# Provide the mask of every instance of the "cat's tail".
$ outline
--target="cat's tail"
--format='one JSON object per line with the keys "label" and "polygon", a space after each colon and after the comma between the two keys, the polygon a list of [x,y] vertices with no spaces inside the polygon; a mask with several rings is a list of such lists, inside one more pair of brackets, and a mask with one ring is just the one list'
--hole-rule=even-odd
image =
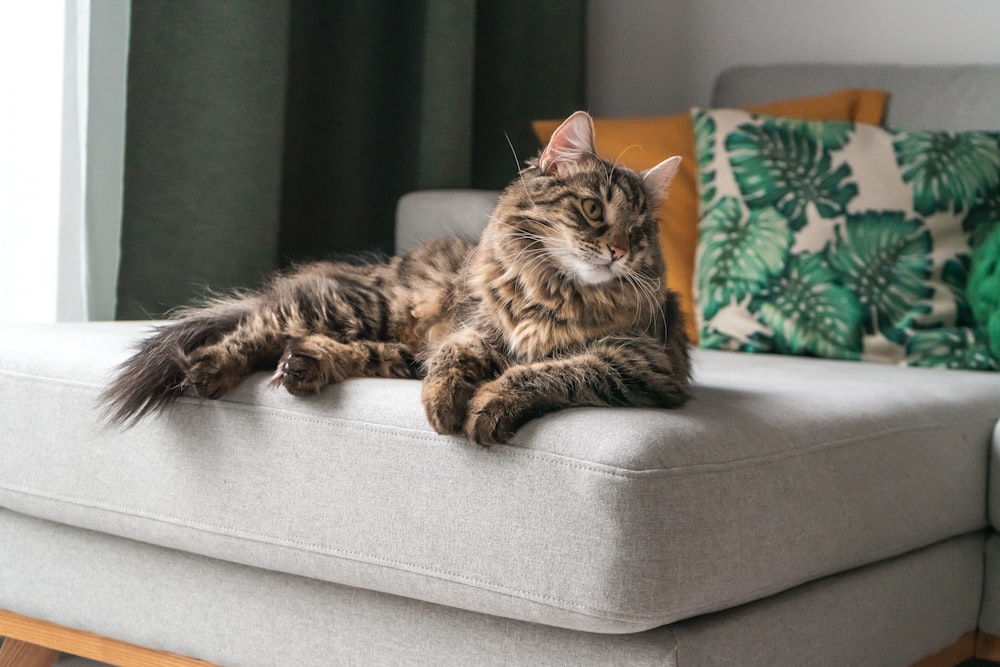
{"label": "cat's tail", "polygon": [[198,347],[214,343],[227,333],[234,330],[247,313],[245,304],[234,300],[180,311],[170,322],[156,327],[153,335],[139,343],[137,352],[117,367],[114,377],[99,397],[104,407],[104,415],[111,423],[132,424],[148,414],[159,411],[183,394],[189,354]]}

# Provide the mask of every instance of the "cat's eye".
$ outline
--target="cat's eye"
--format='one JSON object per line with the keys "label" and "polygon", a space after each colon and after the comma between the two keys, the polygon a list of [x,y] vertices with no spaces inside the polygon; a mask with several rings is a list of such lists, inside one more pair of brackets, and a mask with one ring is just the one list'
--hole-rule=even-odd
{"label": "cat's eye", "polygon": [[602,204],[596,199],[589,198],[581,201],[581,207],[586,217],[592,221],[598,221],[602,219],[604,212]]}

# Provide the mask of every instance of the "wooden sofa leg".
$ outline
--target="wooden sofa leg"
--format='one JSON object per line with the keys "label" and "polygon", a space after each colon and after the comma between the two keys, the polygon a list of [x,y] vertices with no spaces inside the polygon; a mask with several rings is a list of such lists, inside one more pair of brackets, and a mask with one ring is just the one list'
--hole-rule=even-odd
{"label": "wooden sofa leg", "polygon": [[55,662],[59,655],[55,650],[18,640],[7,638],[0,645],[0,667],[50,667]]}
{"label": "wooden sofa leg", "polygon": [[981,632],[977,635],[976,642],[976,657],[981,659],[993,661],[1000,661],[1000,637]]}
{"label": "wooden sofa leg", "polygon": [[974,656],[976,647],[976,632],[970,632],[935,654],[927,656],[910,667],[953,667]]}
{"label": "wooden sofa leg", "polygon": [[[0,667],[49,667],[60,652],[122,667],[133,667],[155,665],[159,667],[215,667],[211,663],[166,652],[131,644],[97,634],[74,629],[0,609],[0,636],[6,637],[0,649]],[[13,657],[7,658],[8,650]]]}

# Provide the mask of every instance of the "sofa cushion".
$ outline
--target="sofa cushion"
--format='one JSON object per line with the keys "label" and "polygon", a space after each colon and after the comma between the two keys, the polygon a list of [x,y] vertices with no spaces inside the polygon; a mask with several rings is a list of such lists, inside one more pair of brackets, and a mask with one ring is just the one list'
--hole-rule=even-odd
{"label": "sofa cushion", "polygon": [[977,327],[965,296],[971,250],[1000,219],[1000,133],[887,131],[870,125],[835,122],[809,122],[757,115],[734,110],[694,110],[693,115],[699,146],[699,168],[703,186],[697,281],[697,297],[704,347],[774,352],[987,370],[996,368],[983,331]]}
{"label": "sofa cushion", "polygon": [[53,523],[0,509],[0,609],[13,609],[30,616],[144,646],[198,657],[218,664],[251,667],[328,667],[332,665],[503,667],[607,667],[691,667],[808,665],[814,667],[911,664],[975,629],[982,576],[983,536],[979,533],[958,537],[899,557],[809,583],[773,597],[678,624],[627,635],[587,633],[491,616],[234,564]]}
{"label": "sofa cushion", "polygon": [[[239,565],[36,519],[0,509],[0,608],[149,648],[193,657],[226,667],[420,667],[609,666],[676,667],[677,644],[669,627],[628,635],[586,633],[481,614],[375,592]],[[940,618],[953,610],[965,587],[952,587],[929,617]],[[56,667],[107,667],[98,663],[62,657]],[[941,586],[940,566],[927,579],[932,590]],[[925,635],[904,634],[899,641],[928,642]],[[146,662],[143,667],[177,666],[179,662]],[[885,576],[874,590],[886,595]],[[827,602],[829,588],[813,594]],[[801,608],[790,611],[801,619]],[[947,561],[954,568],[962,562]]]}
{"label": "sofa cushion", "polygon": [[[637,170],[649,169],[671,155],[681,155],[682,161],[671,185],[669,195],[660,210],[661,244],[667,267],[667,285],[678,293],[681,307],[686,316],[689,338],[697,343],[698,335],[692,295],[692,283],[698,235],[698,195],[694,137],[691,120],[687,112],[672,115],[631,118],[595,118],[595,139],[597,152],[603,156]],[[846,89],[814,96],[775,101],[749,107],[750,111],[815,120],[833,119],[878,124],[882,121],[888,97],[884,92],[874,90]],[[561,121],[541,120],[532,124],[540,143],[546,144]]]}
{"label": "sofa cushion", "polygon": [[305,399],[267,388],[267,374],[256,374],[223,400],[181,399],[170,411],[126,429],[102,425],[97,404],[102,385],[149,325],[132,323],[0,325],[0,506],[25,514],[225,560],[502,616],[597,632],[632,632],[751,600],[818,578],[984,527],[987,453],[1000,410],[1000,375],[709,351],[697,352],[695,399],[682,409],[571,409],[528,423],[509,444],[482,450],[457,437],[438,437],[425,422],[416,380],[354,379]]}

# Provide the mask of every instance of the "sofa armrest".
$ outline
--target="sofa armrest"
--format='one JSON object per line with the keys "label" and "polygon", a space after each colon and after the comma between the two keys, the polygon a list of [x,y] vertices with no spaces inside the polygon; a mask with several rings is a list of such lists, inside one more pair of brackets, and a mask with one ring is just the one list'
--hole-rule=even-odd
{"label": "sofa armrest", "polygon": [[495,206],[499,192],[487,190],[425,190],[408,193],[401,197],[397,205],[395,236],[395,252],[400,253],[405,252],[422,241],[443,236],[457,235],[477,240]]}

